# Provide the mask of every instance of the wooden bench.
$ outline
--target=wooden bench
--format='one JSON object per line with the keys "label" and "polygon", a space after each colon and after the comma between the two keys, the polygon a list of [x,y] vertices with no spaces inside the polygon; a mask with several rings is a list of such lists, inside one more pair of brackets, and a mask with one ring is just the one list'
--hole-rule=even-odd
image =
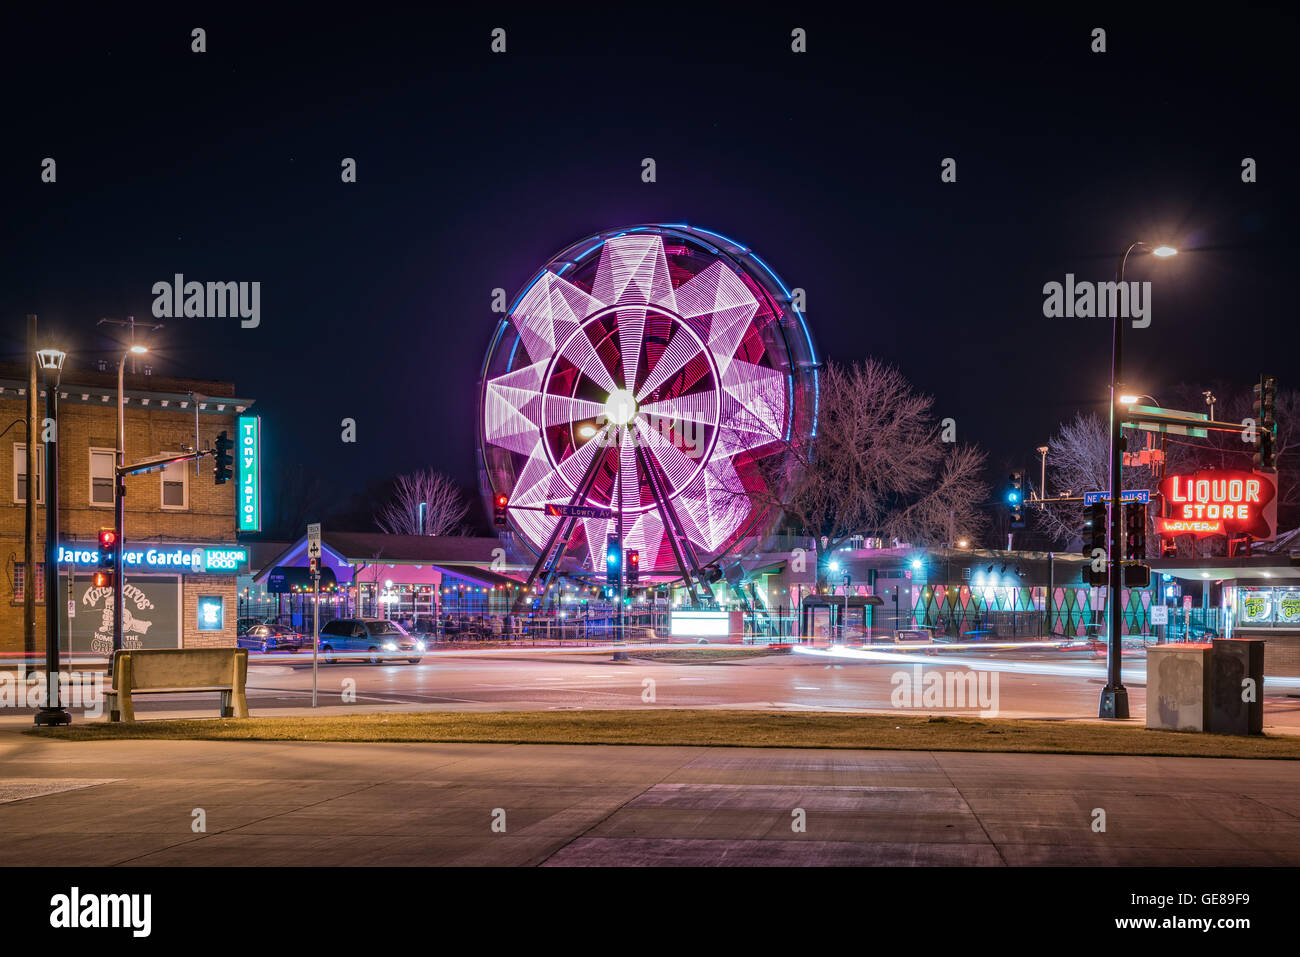
{"label": "wooden bench", "polygon": [[133,695],[145,694],[220,692],[220,717],[248,718],[248,710],[245,692],[249,652],[241,648],[210,648],[206,649],[174,649],[118,650],[113,657],[112,688],[107,692],[109,721],[134,721]]}

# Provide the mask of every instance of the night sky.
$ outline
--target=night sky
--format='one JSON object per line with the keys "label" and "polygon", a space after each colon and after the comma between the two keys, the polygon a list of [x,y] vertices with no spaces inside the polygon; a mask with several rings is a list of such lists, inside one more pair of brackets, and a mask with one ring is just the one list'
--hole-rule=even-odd
{"label": "night sky", "polygon": [[[401,471],[431,466],[472,484],[478,374],[494,323],[491,290],[503,286],[510,298],[553,253],[595,231],[644,222],[690,222],[747,243],[790,285],[807,290],[807,315],[823,356],[846,362],[872,355],[896,365],[958,423],[959,437],[989,450],[992,481],[1007,467],[1036,467],[1035,448],[1077,411],[1103,408],[1110,356],[1109,321],[1043,317],[1044,282],[1112,279],[1116,254],[1133,239],[1168,240],[1184,253],[1171,261],[1132,260],[1128,278],[1154,281],[1153,324],[1127,333],[1130,390],[1156,395],[1182,381],[1225,382],[1244,391],[1265,370],[1295,388],[1296,156],[1293,17],[1238,6],[1201,19],[1180,8],[1013,16],[917,8],[913,19],[849,19],[796,5],[775,16],[736,7],[638,4],[559,16],[462,9],[451,13],[249,13],[6,13],[0,23],[0,67],[5,83],[0,179],[0,328],[4,358],[21,358],[27,312],[80,363],[121,353],[94,323],[100,316],[150,318],[153,284],[182,272],[188,280],[262,282],[261,327],[247,330],[235,319],[173,319],[153,337],[155,374],[232,380],[263,416],[270,464],[304,462],[343,497]],[[358,183],[340,183],[341,158],[357,159]],[[791,28],[807,29],[809,53],[791,53]],[[1106,28],[1108,53],[1090,53],[1092,27]],[[506,28],[508,53],[490,53],[490,31]],[[957,159],[958,182],[940,183],[942,158]],[[340,442],[342,418],[358,421],[358,443]],[[194,26],[207,29],[207,53],[189,52]],[[1258,160],[1258,183],[1241,182],[1242,158]],[[41,160],[57,159],[57,183],[41,183]],[[657,183],[641,182],[641,158],[657,160]]]}

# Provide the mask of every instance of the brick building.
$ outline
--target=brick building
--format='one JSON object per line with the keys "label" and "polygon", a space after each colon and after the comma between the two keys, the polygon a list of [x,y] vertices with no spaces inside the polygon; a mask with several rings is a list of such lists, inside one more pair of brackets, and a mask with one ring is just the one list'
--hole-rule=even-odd
{"label": "brick building", "polygon": [[[124,562],[124,647],[234,646],[237,626],[236,575],[247,572],[246,550],[237,541],[236,502],[238,479],[216,486],[210,457],[192,462],[126,478]],[[102,656],[111,648],[112,590],[94,588],[90,581],[97,562],[98,530],[113,526],[113,476],[117,431],[117,370],[99,372],[65,366],[59,386],[59,482],[60,584],[57,598],[63,647],[79,654]],[[232,383],[128,374],[124,385],[127,464],[196,447],[210,448],[221,431],[236,439],[239,417],[253,402],[236,396]],[[23,652],[24,506],[28,490],[26,429],[19,423],[0,443],[0,559],[4,576],[0,601],[0,654]],[[34,459],[37,501],[36,646],[44,647],[46,600],[44,585],[45,533],[45,449],[38,443]],[[27,371],[18,364],[0,364],[0,425],[25,418]],[[44,419],[44,387],[39,390],[37,418]]]}

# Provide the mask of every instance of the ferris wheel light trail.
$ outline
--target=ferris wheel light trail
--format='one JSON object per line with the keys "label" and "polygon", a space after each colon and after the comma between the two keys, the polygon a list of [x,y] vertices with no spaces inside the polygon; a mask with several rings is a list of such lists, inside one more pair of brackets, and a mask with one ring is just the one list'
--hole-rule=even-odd
{"label": "ferris wheel light trail", "polygon": [[606,537],[620,534],[625,549],[640,551],[644,573],[669,569],[697,550],[707,562],[767,515],[751,503],[762,482],[756,464],[789,435],[807,435],[803,409],[815,406],[815,376],[800,337],[786,337],[782,323],[801,330],[802,316],[790,312],[784,288],[765,266],[751,266],[744,247],[721,247],[715,234],[680,226],[647,226],[605,234],[599,242],[575,244],[545,267],[519,297],[487,362],[483,387],[482,446],[493,489],[510,494],[509,521],[536,552],[546,548],[563,519],[546,513],[545,506],[579,504],[618,511],[620,519],[582,518],[579,523],[592,572],[604,571]]}

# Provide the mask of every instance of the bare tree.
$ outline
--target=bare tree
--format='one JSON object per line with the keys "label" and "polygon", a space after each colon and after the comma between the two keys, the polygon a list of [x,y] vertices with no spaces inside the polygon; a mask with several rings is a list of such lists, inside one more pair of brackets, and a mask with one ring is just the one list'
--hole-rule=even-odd
{"label": "bare tree", "polygon": [[[1048,441],[1049,485],[1060,494],[1082,496],[1085,492],[1109,489],[1110,441],[1108,427],[1095,413],[1080,414],[1060,427],[1059,431]],[[1044,529],[1054,538],[1078,545],[1085,520],[1085,508],[1079,503],[1054,503],[1048,498],[1040,513]]]}
{"label": "bare tree", "polygon": [[275,471],[276,479],[268,497],[268,520],[265,534],[270,539],[294,540],[304,534],[307,523],[320,520],[322,511],[329,501],[319,476],[310,471],[301,462]]}
{"label": "bare tree", "polygon": [[762,491],[748,491],[755,505],[782,513],[787,521],[815,539],[819,587],[824,585],[828,555],[855,535],[896,539],[919,545],[935,545],[978,536],[987,522],[982,506],[989,490],[980,477],[986,456],[975,447],[946,443],[932,416],[933,399],[914,390],[898,370],[873,360],[847,367],[829,364],[822,374],[818,432],[810,447],[797,441],[780,441],[780,453],[760,460],[757,467],[763,473]]}
{"label": "bare tree", "polygon": [[[421,534],[435,536],[467,533],[461,523],[469,509],[469,504],[453,481],[446,476],[431,469],[400,475],[395,481],[394,500],[375,517],[376,525],[389,534],[417,535]],[[422,503],[425,506],[422,529],[420,512]]]}

